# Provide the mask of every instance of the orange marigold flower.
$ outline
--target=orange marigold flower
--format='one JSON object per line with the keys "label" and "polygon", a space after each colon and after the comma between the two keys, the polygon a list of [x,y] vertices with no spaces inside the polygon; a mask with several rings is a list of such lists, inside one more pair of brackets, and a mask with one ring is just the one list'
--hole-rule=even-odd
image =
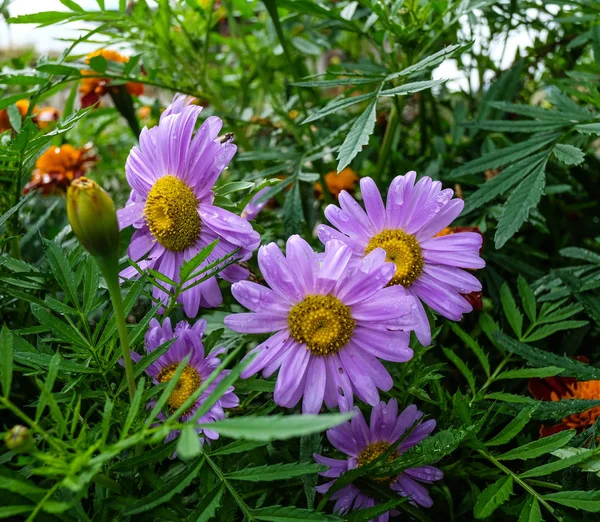
{"label": "orange marigold flower", "polygon": [[[7,130],[11,130],[12,128],[8,114],[8,109],[2,109],[0,112],[0,132]],[[23,119],[26,115],[29,108],[29,101],[24,99],[25,100],[20,100],[15,103],[20,114]],[[34,107],[33,114],[35,114],[37,110],[37,107]]]}
{"label": "orange marigold flower", "polygon": [[[359,179],[359,177],[353,169],[347,167],[338,174],[336,171],[331,171],[325,175],[325,182],[330,193],[337,198],[343,189],[351,193],[354,191]],[[317,182],[315,185],[315,192],[318,198],[322,198],[323,192],[321,183]]]}
{"label": "orange marigold flower", "polygon": [[44,129],[48,127],[59,120],[60,114],[59,110],[53,107],[45,107],[38,110],[35,114],[33,120],[37,125],[39,129]]}
{"label": "orange marigold flower", "polygon": [[95,156],[90,154],[91,150],[91,144],[80,149],[67,144],[60,147],[52,147],[44,152],[38,159],[30,181],[24,188],[25,194],[35,189],[45,195],[54,194],[63,194],[73,180],[83,176],[96,160]]}
{"label": "orange marigold flower", "polygon": [[[82,107],[88,107],[98,102],[100,97],[116,87],[112,86],[110,78],[87,78],[83,77],[80,83],[79,91],[82,96],[81,101]],[[122,55],[114,50],[104,49],[100,49],[89,54],[86,59],[86,63],[89,63],[92,58],[96,56],[102,56],[105,60],[120,63],[125,63],[129,61],[129,57]],[[140,96],[144,92],[144,88],[143,84],[128,82],[125,87],[129,93],[136,96]],[[83,70],[82,75],[86,76],[97,75],[97,72],[89,70]]]}
{"label": "orange marigold flower", "polygon": [[[573,399],[586,399],[596,400],[600,399],[600,380],[584,381],[578,381],[574,378],[556,376],[542,379],[529,379],[528,387],[531,394],[535,399],[546,401],[557,401]],[[540,432],[540,438],[562,431],[572,429],[583,431],[593,425],[600,416],[600,407],[595,407],[580,413],[571,415],[562,419],[560,423],[553,426],[542,425]],[[588,358],[579,355],[576,359],[589,364]]]}

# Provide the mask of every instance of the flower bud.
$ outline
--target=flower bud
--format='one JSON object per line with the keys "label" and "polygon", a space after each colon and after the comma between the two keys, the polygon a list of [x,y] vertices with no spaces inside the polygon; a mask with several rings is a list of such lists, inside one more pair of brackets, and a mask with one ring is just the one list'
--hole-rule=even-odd
{"label": "flower bud", "polygon": [[33,438],[29,429],[22,425],[14,425],[6,435],[4,440],[8,449],[21,453],[28,452],[33,448]]}
{"label": "flower bud", "polygon": [[86,250],[96,257],[117,258],[119,243],[119,227],[114,203],[108,193],[94,181],[84,177],[82,177],[73,181],[67,190],[67,210],[68,218],[74,233]]}

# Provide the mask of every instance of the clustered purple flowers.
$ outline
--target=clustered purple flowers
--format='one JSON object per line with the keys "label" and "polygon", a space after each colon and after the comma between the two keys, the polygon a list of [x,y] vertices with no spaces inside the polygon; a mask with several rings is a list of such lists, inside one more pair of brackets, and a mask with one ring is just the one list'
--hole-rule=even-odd
{"label": "clustered purple flowers", "polygon": [[[324,494],[345,471],[371,463],[401,440],[388,457],[394,459],[423,440],[436,427],[433,419],[420,423],[423,415],[413,404],[398,415],[397,401],[380,402],[379,390],[388,392],[395,385],[383,362],[405,363],[414,356],[409,344],[411,330],[424,346],[431,343],[431,328],[423,303],[444,317],[456,321],[473,308],[461,294],[482,290],[479,281],[465,269],[483,268],[485,262],[479,257],[482,235],[470,231],[437,237],[460,213],[464,203],[436,181],[410,173],[392,180],[385,205],[374,180],[364,177],[360,183],[365,209],[345,190],[339,196],[339,206],[329,205],[324,213],[331,225],[319,225],[318,237],[324,245],[324,253],[315,253],[307,241],[298,236],[289,237],[284,253],[274,242],[259,248],[258,264],[266,285],[248,281],[248,270],[236,263],[225,268],[218,275],[232,284],[233,297],[251,312],[232,314],[225,318],[226,327],[245,334],[272,334],[247,354],[254,357],[242,374],[243,379],[261,372],[266,379],[278,371],[273,399],[278,405],[292,409],[302,400],[302,412],[316,414],[324,407],[356,412],[352,420],[328,431],[329,442],[349,458],[341,460],[315,455],[316,461],[330,467],[322,475],[334,480],[317,488]],[[210,243],[219,240],[206,265],[234,252],[238,263],[249,259],[261,240],[246,219],[254,219],[266,203],[258,201],[266,189],[255,196],[240,217],[214,205],[212,187],[237,150],[230,139],[218,139],[222,121],[209,116],[194,134],[201,108],[177,95],[155,128],[142,130],[139,147],[133,147],[125,167],[132,196],[119,214],[121,228],[133,225],[136,230],[127,253],[142,269],[153,268],[177,284],[181,265]],[[221,348],[205,355],[201,339],[207,323],[199,319],[193,326],[181,321],[173,331],[168,317],[162,325],[154,318],[145,340],[148,353],[169,339],[176,339],[170,349],[145,370],[156,384],[168,382],[186,356],[190,357],[167,404],[172,412],[182,406],[220,364]],[[395,477],[384,477],[390,488],[414,503],[428,508],[433,503],[424,485],[442,479],[443,473],[433,466],[407,469]],[[213,277],[178,295],[187,317],[196,318],[200,307],[215,307],[223,303],[218,281]],[[351,483],[332,495],[339,513],[373,506],[376,501]],[[230,387],[197,422],[204,423],[225,418],[225,409],[237,406],[239,400]],[[227,372],[223,372],[180,417],[181,422],[189,420]],[[370,428],[354,402],[354,396],[372,406]],[[153,289],[153,297],[165,307],[169,301],[170,285]],[[137,277],[138,271],[133,266],[120,273],[123,278]],[[204,429],[201,436],[214,440],[218,433]],[[389,512],[376,518],[381,522],[389,519]]]}

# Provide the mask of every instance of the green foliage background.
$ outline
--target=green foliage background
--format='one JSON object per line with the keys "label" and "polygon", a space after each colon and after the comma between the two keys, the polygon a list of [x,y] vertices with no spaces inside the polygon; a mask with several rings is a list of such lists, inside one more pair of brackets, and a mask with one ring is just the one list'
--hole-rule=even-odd
{"label": "green foliage background", "polygon": [[[539,428],[600,404],[600,400],[536,401],[527,392],[527,378],[559,376],[598,381],[598,327],[600,323],[599,167],[600,133],[600,4],[595,0],[361,0],[357,1],[259,0],[120,2],[117,10],[107,10],[101,0],[94,11],[85,11],[75,0],[61,0],[65,10],[15,17],[8,22],[56,26],[67,21],[92,22],[94,27],[58,57],[24,55],[2,60],[0,109],[7,109],[13,130],[0,135],[0,356],[2,431],[17,423],[29,426],[37,444],[34,453],[0,452],[0,518],[38,520],[338,521],[325,497],[314,497],[318,470],[312,452],[332,453],[322,432],[346,418],[332,412],[308,418],[279,410],[272,400],[274,380],[239,380],[239,359],[257,339],[223,329],[223,316],[239,309],[227,291],[221,309],[201,311],[209,325],[206,349],[223,344],[241,405],[232,417],[210,427],[223,435],[217,443],[201,448],[190,424],[182,426],[174,416],[158,427],[151,423],[170,394],[168,385],[152,386],[140,378],[134,402],[129,401],[119,358],[117,331],[106,291],[95,264],[70,235],[62,199],[21,194],[37,158],[48,146],[93,142],[101,159],[92,173],[122,207],[128,196],[123,167],[139,124],[132,109],[150,105],[148,124],[155,123],[161,106],[176,91],[195,96],[205,108],[201,116],[219,115],[240,149],[216,188],[217,204],[239,213],[258,190],[269,185],[277,205],[261,213],[254,223],[264,244],[299,232],[318,249],[313,232],[331,195],[316,199],[313,185],[329,171],[349,165],[362,176],[372,176],[384,192],[394,176],[414,169],[458,190],[466,202],[458,225],[478,226],[485,236],[484,311],[471,313],[459,325],[433,316],[435,340],[428,348],[413,342],[416,354],[408,364],[386,364],[396,384],[388,394],[404,406],[414,402],[439,424],[436,435],[390,464],[381,459],[348,474],[380,499],[384,506],[350,514],[346,520],[368,520],[394,507],[405,520],[597,520],[600,512],[600,458],[596,447],[597,423],[583,432],[565,431],[539,440]],[[364,476],[388,476],[415,465],[435,462],[444,470],[445,479],[431,487],[434,507],[419,510]],[[146,94],[124,108],[76,109],[81,70],[89,67],[116,84],[135,81],[146,85]],[[159,307],[152,302],[151,285],[160,284],[160,274],[150,273],[124,288],[131,345],[141,354],[145,329]],[[14,103],[24,97],[41,106],[62,90],[69,93],[57,126],[40,132],[29,116],[22,119]],[[535,41],[504,70],[490,56],[491,40],[502,46],[515,29],[531,30]],[[96,59],[84,66],[81,43],[108,43],[133,55],[126,65]],[[469,80],[467,89],[451,90],[431,72],[449,58]],[[161,441],[174,426],[184,430],[179,441],[165,446]],[[168,348],[167,344],[137,365],[139,373]],[[189,279],[208,251],[182,274]],[[159,399],[153,411],[143,407],[152,396]],[[589,365],[571,358],[586,355]],[[184,315],[172,306],[173,319]],[[123,233],[123,256],[129,237]]]}

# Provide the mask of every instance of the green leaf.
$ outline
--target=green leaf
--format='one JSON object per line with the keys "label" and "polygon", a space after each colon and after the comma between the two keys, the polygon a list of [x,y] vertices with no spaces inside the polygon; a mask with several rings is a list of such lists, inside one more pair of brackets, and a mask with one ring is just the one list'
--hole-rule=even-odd
{"label": "green leaf", "polygon": [[161,442],[157,447],[149,450],[146,449],[141,455],[131,457],[115,463],[111,465],[111,470],[120,471],[132,470],[137,467],[141,467],[146,466],[155,462],[159,462],[172,455],[175,450],[176,441],[172,441],[166,444]]}
{"label": "green leaf", "polygon": [[84,338],[82,337],[80,332],[69,325],[58,319],[44,309],[37,305],[31,304],[31,311],[41,324],[48,328],[56,338],[60,339],[66,342],[71,343],[79,347],[86,348],[88,345]]}
{"label": "green leaf", "polygon": [[224,490],[224,484],[219,484],[205,495],[199,502],[196,508],[187,518],[187,522],[206,522],[215,516],[216,511],[220,505]]}
{"label": "green leaf", "polygon": [[6,506],[0,507],[0,519],[12,517],[33,511],[36,505],[14,505],[12,506]]}
{"label": "green leaf", "polygon": [[307,434],[321,432],[349,420],[353,416],[352,412],[340,414],[306,415],[283,415],[263,417],[246,416],[227,419],[207,424],[197,424],[201,428],[210,429],[228,437],[260,441],[277,440],[282,440]]}
{"label": "green leaf", "polygon": [[480,173],[487,169],[492,169],[500,167],[528,157],[546,145],[555,141],[562,135],[559,134],[545,134],[536,135],[526,141],[517,143],[508,147],[496,150],[472,161],[452,171],[447,181],[458,181],[465,175],[476,173]]}
{"label": "green leaf", "polygon": [[511,165],[503,170],[495,177],[481,185],[478,190],[466,199],[465,208],[461,215],[466,215],[488,203],[497,197],[502,195],[530,173],[543,161],[547,158],[550,152],[549,150],[544,150],[540,152],[527,157]]}
{"label": "green leaf", "polygon": [[423,90],[429,89],[445,82],[447,79],[439,79],[437,80],[431,80],[414,82],[405,84],[400,86],[385,90],[381,90],[380,96],[396,96],[409,94],[419,92]]}
{"label": "green leaf", "polygon": [[337,522],[343,520],[337,517],[314,511],[295,507],[273,506],[250,510],[252,517],[258,520],[268,522],[302,522],[306,521],[313,522]]}
{"label": "green leaf", "polygon": [[245,453],[250,451],[256,448],[264,446],[269,442],[267,441],[258,441],[239,439],[212,452],[211,455],[225,455],[241,453]]}
{"label": "green leaf", "polygon": [[390,81],[402,76],[406,76],[421,72],[434,67],[440,64],[448,57],[460,50],[464,50],[471,45],[469,44],[454,44],[446,47],[397,73],[394,73],[386,77],[386,81]]}
{"label": "green leaf", "polygon": [[451,350],[444,347],[442,349],[447,358],[458,368],[461,373],[465,378],[469,386],[473,393],[476,393],[476,385],[475,378],[473,374],[464,361],[457,355]]}
{"label": "green leaf", "polygon": [[10,123],[14,130],[18,133],[21,131],[22,125],[22,117],[19,110],[16,105],[12,104],[7,107],[7,112],[9,119]]}
{"label": "green leaf", "polygon": [[181,433],[178,439],[177,448],[178,456],[184,460],[189,460],[200,455],[202,448],[199,435],[191,424],[187,424],[182,427]]}
{"label": "green leaf", "polygon": [[182,472],[148,495],[138,500],[124,510],[123,514],[127,516],[142,513],[150,510],[170,500],[176,495],[182,492],[186,487],[190,485],[199,472],[204,460],[203,457],[200,457],[188,467],[186,471]]}
{"label": "green leaf", "polygon": [[546,476],[557,471],[576,465],[590,458],[594,453],[594,451],[588,449],[565,458],[557,460],[553,462],[536,467],[520,474],[520,478],[528,478]]}
{"label": "green leaf", "polygon": [[573,437],[576,433],[575,430],[563,431],[523,445],[509,451],[497,457],[500,460],[526,460],[538,457],[560,448],[567,444]]}
{"label": "green leaf", "polygon": [[578,247],[567,247],[559,250],[560,255],[574,259],[577,259],[600,265],[600,255],[590,250]]}
{"label": "green leaf", "polygon": [[499,479],[498,481],[490,485],[483,490],[479,496],[473,510],[475,518],[480,519],[484,519],[490,517],[496,509],[508,500],[513,491],[513,481],[512,476],[508,475]]}
{"label": "green leaf", "polygon": [[547,131],[553,131],[558,130],[570,124],[568,121],[549,121],[525,120],[521,121],[499,120],[483,120],[485,121],[474,122],[473,125],[482,130],[486,130],[496,132],[508,132],[531,133]]}
{"label": "green leaf", "polygon": [[571,291],[575,297],[584,308],[586,312],[596,323],[600,325],[600,298],[597,292],[582,292],[581,280],[565,270],[558,270],[557,272],[560,278],[567,286]]}
{"label": "green leaf", "polygon": [[89,58],[89,65],[92,70],[102,74],[106,72],[107,68],[107,60],[101,55],[97,55]]}
{"label": "green leaf", "polygon": [[369,141],[369,139],[374,130],[376,118],[376,112],[377,98],[373,100],[361,115],[356,119],[339,150],[337,158],[338,160],[337,171],[340,172],[347,166]]}
{"label": "green leaf", "polygon": [[35,192],[36,191],[32,191],[24,197],[14,206],[6,212],[0,217],[0,229],[11,217],[14,214],[28,201],[34,196]]}
{"label": "green leaf", "polygon": [[547,501],[552,502],[578,510],[595,513],[600,512],[600,491],[562,491],[544,495],[542,498]]}
{"label": "green leaf", "polygon": [[230,182],[215,188],[214,191],[216,195],[223,196],[233,193],[241,191],[248,191],[254,188],[256,184],[254,182],[240,181]]}
{"label": "green leaf", "polygon": [[3,325],[0,334],[0,373],[3,396],[7,398],[9,397],[12,382],[13,362],[13,335],[6,325]]}
{"label": "green leaf", "polygon": [[297,463],[268,465],[256,467],[247,468],[226,474],[227,480],[237,480],[254,482],[284,480],[294,477],[310,474],[315,474],[320,471],[324,471],[328,468],[319,464],[311,463],[301,463]]}
{"label": "green leaf", "polygon": [[537,329],[529,335],[522,339],[527,342],[533,342],[547,337],[559,331],[568,330],[573,330],[589,324],[588,321],[565,321],[547,325]]}
{"label": "green leaf", "polygon": [[213,252],[219,241],[219,239],[215,239],[215,240],[206,246],[201,249],[196,255],[189,260],[183,263],[180,269],[180,282],[186,282],[193,273],[210,255]]}
{"label": "green leaf", "polygon": [[376,96],[378,92],[373,92],[356,96],[351,96],[344,98],[337,98],[331,101],[324,107],[312,113],[303,121],[300,123],[304,124],[315,121],[324,117],[342,110],[367,100],[370,100]]}
{"label": "green leaf", "polygon": [[575,125],[575,130],[576,130],[581,133],[586,134],[591,134],[600,135],[600,123],[590,123],[586,124],[583,124]]}
{"label": "green leaf", "polygon": [[485,372],[488,377],[490,376],[490,365],[489,360],[487,355],[477,342],[456,323],[452,322],[448,322],[449,326],[458,337],[462,340],[465,345],[471,349],[479,361]]}
{"label": "green leaf", "polygon": [[397,497],[369,508],[356,509],[345,515],[345,521],[350,522],[367,522],[373,520],[377,520],[381,514],[382,515],[394,509],[401,504],[408,501],[407,497],[397,496]]}
{"label": "green leaf", "polygon": [[521,227],[528,218],[530,210],[537,206],[543,194],[546,180],[545,175],[545,170],[546,162],[544,161],[515,188],[505,205],[504,211],[499,221],[495,236],[495,249],[501,249],[505,244]]}
{"label": "green leaf", "polygon": [[520,411],[518,415],[495,436],[484,444],[487,446],[493,446],[505,444],[509,442],[521,432],[530,421],[537,406],[538,405],[531,405]]}
{"label": "green leaf", "polygon": [[121,439],[126,437],[139,411],[141,404],[143,395],[145,388],[145,380],[143,376],[139,381],[137,387],[136,392],[127,412],[127,416],[125,422],[121,431]]}
{"label": "green leaf", "polygon": [[287,194],[284,203],[283,211],[284,213],[284,231],[289,235],[301,233],[301,226],[304,221],[304,215],[300,193],[299,183],[297,180],[292,186],[290,191]]}
{"label": "green leaf", "polygon": [[300,87],[313,87],[317,88],[322,87],[334,87],[344,85],[358,85],[376,83],[381,82],[384,78],[376,76],[374,77],[357,77],[341,78],[326,80],[319,80],[294,82],[289,85]]}
{"label": "green leaf", "polygon": [[543,368],[528,368],[505,371],[499,374],[494,380],[517,379],[541,378],[552,377],[564,372],[564,369],[559,367],[550,366]]}
{"label": "green leaf", "polygon": [[519,518],[517,522],[542,522],[542,517],[541,512],[538,501],[534,496],[530,496],[527,501],[520,514]]}
{"label": "green leaf", "polygon": [[600,370],[589,365],[570,358],[558,355],[532,347],[511,338],[497,331],[494,336],[499,345],[505,350],[518,355],[527,360],[530,365],[535,367],[542,368],[553,366],[565,369],[561,376],[566,377],[575,377],[581,380],[596,380],[600,379]]}
{"label": "green leaf", "polygon": [[294,36],[290,40],[293,46],[299,51],[305,54],[314,56],[318,56],[323,53],[323,49],[306,38]]}
{"label": "green leaf", "polygon": [[44,240],[45,252],[45,256],[56,279],[62,289],[69,297],[71,302],[78,307],[77,286],[75,282],[75,277],[68,260],[59,246],[53,241]]}
{"label": "green leaf", "polygon": [[579,148],[571,145],[565,144],[556,144],[553,150],[553,152],[557,159],[568,165],[576,165],[580,164],[584,161],[585,155]]}
{"label": "green leaf", "polygon": [[529,285],[525,279],[519,274],[517,282],[519,294],[521,298],[523,307],[528,317],[531,322],[536,322],[536,300],[534,295]]}
{"label": "green leaf", "polygon": [[507,283],[504,283],[500,290],[500,298],[504,313],[512,329],[519,338],[522,334],[523,316],[520,312],[514,299]]}
{"label": "green leaf", "polygon": [[502,111],[534,118],[547,121],[561,121],[570,122],[572,118],[572,115],[554,110],[544,109],[540,107],[529,105],[515,104],[503,101],[487,102],[492,107]]}
{"label": "green leaf", "polygon": [[85,14],[85,10],[75,2],[72,0],[59,0],[62,4],[73,11],[80,12],[84,12]]}

